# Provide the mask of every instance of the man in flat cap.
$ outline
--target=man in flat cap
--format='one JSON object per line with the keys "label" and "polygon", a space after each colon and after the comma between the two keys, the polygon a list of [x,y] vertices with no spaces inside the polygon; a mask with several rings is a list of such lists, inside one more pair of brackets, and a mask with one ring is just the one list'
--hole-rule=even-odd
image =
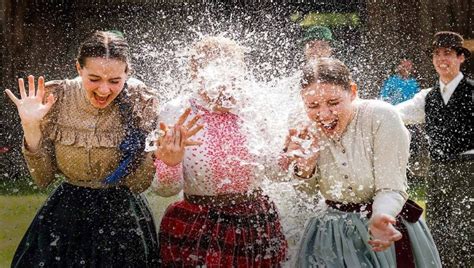
{"label": "man in flat cap", "polygon": [[439,77],[438,81],[433,82],[433,87],[419,92],[411,99],[396,106],[406,124],[421,123],[426,122],[426,131],[429,141],[429,150],[431,162],[428,174],[427,211],[428,224],[440,254],[444,267],[474,267],[473,258],[473,240],[472,213],[474,206],[473,188],[474,174],[474,81],[465,77],[460,70],[462,63],[472,54],[464,45],[464,41],[461,35],[454,32],[444,31],[436,33],[430,51],[434,67]]}
{"label": "man in flat cap", "polygon": [[316,25],[309,28],[305,31],[302,40],[303,45],[304,43],[304,50],[305,60],[308,62],[323,57],[331,57],[333,53],[332,43],[334,42],[331,30],[329,28],[322,26]]}

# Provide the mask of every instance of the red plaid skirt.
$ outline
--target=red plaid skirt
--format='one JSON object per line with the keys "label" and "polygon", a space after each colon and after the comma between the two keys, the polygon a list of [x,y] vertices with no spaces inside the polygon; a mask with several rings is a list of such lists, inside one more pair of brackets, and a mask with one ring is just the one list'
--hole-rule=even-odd
{"label": "red plaid skirt", "polygon": [[161,263],[163,267],[197,267],[201,266],[212,267],[280,267],[280,263],[286,259],[287,243],[283,234],[278,214],[274,205],[266,196],[260,195],[253,200],[230,206],[205,206],[193,204],[184,200],[170,205],[165,213],[160,226],[159,235]]}

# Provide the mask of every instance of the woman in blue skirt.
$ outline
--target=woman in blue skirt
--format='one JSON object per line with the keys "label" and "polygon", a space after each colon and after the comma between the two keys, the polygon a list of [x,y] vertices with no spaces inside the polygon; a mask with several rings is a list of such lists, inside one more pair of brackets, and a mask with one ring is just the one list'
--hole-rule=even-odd
{"label": "woman in blue skirt", "polygon": [[348,68],[339,60],[328,58],[324,58],[304,67],[301,83],[301,93],[308,117],[314,123],[299,130],[291,129],[281,162],[286,168],[291,167],[298,178],[308,180],[308,184],[317,186],[325,201],[320,211],[315,213],[307,222],[296,260],[296,267],[440,267],[440,259],[430,233],[425,224],[420,218],[422,209],[408,199],[407,193],[406,170],[409,154],[409,135],[393,106],[377,100],[364,100],[357,98],[357,86],[352,83]]}
{"label": "woman in blue skirt", "polygon": [[22,240],[14,256],[12,267],[157,267],[159,250],[154,222],[145,198],[140,195],[151,183],[155,169],[153,165],[154,153],[145,153],[145,137],[156,128],[157,99],[151,90],[140,81],[129,77],[131,70],[129,46],[120,33],[98,31],[86,39],[79,49],[76,66],[79,76],[71,80],[52,81],[45,84],[41,76],[36,89],[34,76],[28,77],[28,91],[22,79],[18,80],[21,98],[15,97],[10,90],[5,91],[17,107],[24,132],[23,152],[33,179],[38,186],[46,186],[54,181],[58,173],[63,174],[65,179],[47,200],[34,219]]}

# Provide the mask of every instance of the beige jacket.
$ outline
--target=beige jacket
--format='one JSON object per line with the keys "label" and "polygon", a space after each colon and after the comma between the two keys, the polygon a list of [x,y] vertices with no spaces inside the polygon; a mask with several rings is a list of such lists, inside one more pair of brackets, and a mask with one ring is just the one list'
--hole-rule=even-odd
{"label": "beige jacket", "polygon": [[[51,81],[46,84],[46,97],[53,93],[57,100],[41,124],[42,134],[40,149],[34,153],[29,152],[27,148],[23,145],[23,153],[34,181],[40,186],[48,186],[55,178],[56,174],[63,174],[67,182],[79,186],[94,188],[110,187],[101,182],[119,165],[121,154],[118,147],[125,135],[125,129],[116,100],[105,109],[97,109],[91,105],[82,86],[82,81],[79,77],[72,80]],[[152,91],[138,80],[132,78],[127,81],[130,101],[133,113],[139,120],[139,126],[148,132],[152,131],[157,119],[156,113],[158,102]],[[151,153],[147,153],[145,158],[138,169],[121,182],[135,192],[141,192],[147,189],[151,183],[155,169],[154,168]]]}

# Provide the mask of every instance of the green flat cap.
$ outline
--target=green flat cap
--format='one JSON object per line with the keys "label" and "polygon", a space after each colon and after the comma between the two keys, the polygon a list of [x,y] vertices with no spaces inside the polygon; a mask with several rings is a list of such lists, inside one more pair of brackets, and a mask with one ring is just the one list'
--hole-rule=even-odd
{"label": "green flat cap", "polygon": [[108,32],[114,34],[119,37],[124,38],[125,38],[124,34],[122,34],[124,33],[118,30],[108,30],[105,32]]}
{"label": "green flat cap", "polygon": [[314,40],[320,40],[332,42],[334,41],[331,30],[329,28],[322,26],[314,25],[316,26],[312,26],[305,31],[303,35],[303,37],[301,41],[303,43]]}

